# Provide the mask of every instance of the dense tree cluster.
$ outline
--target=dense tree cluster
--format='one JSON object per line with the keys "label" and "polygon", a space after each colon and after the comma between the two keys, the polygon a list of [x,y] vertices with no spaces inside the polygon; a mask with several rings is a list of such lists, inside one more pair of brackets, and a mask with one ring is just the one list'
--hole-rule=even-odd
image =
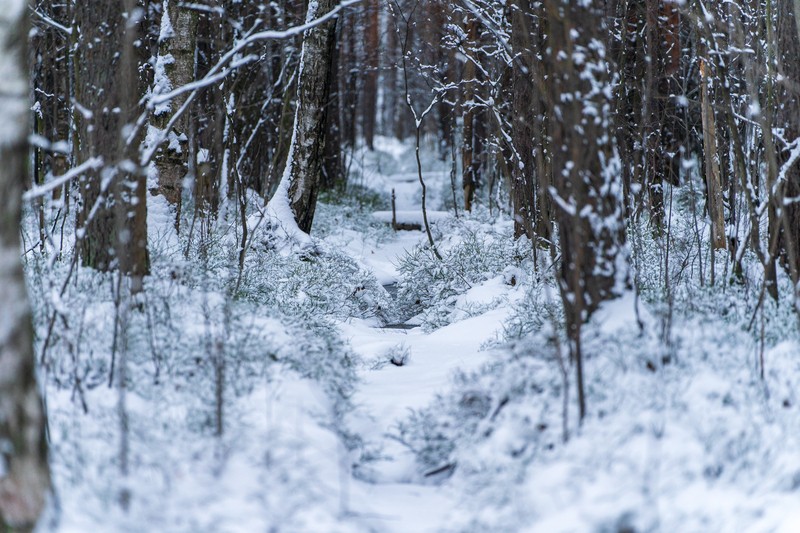
{"label": "dense tree cluster", "polygon": [[[670,233],[671,186],[700,184],[710,232],[696,243],[727,255],[735,266],[729,279],[721,279],[717,252],[700,261],[704,284],[736,282],[744,253],[753,252],[763,267],[763,295],[778,299],[777,270],[784,267],[796,286],[800,279],[800,20],[795,1],[647,0],[570,1],[566,0],[428,0],[278,0],[271,2],[128,0],[116,2],[58,2],[35,0],[30,4],[29,75],[32,90],[30,168],[24,187],[39,219],[38,248],[55,259],[118,274],[134,296],[150,270],[147,237],[148,200],[161,195],[171,207],[176,232],[201,236],[215,218],[228,215],[240,221],[240,269],[249,245],[248,195],[259,194],[275,229],[282,226],[294,240],[312,231],[318,193],[347,188],[348,168],[359,144],[373,150],[377,137],[422,138],[438,138],[439,157],[452,163],[455,209],[471,211],[482,205],[511,214],[517,238],[529,239],[532,255],[556,261],[583,415],[581,326],[602,303],[623,293],[634,284],[626,229],[631,221],[645,221],[656,237]],[[19,139],[1,133],[0,255],[15,249],[22,168]],[[20,50],[22,35],[15,21],[0,17],[0,66]],[[22,383],[31,381],[31,358],[16,345],[8,349],[1,330],[2,358],[19,352]],[[75,221],[76,256],[62,257],[64,220]],[[5,519],[6,484],[0,484],[0,525]],[[21,278],[0,257],[0,275]],[[0,438],[15,428],[0,416]],[[38,425],[40,414],[28,402],[30,423]],[[3,380],[0,384],[0,415],[8,394]],[[18,451],[24,458],[36,443],[28,440]]]}

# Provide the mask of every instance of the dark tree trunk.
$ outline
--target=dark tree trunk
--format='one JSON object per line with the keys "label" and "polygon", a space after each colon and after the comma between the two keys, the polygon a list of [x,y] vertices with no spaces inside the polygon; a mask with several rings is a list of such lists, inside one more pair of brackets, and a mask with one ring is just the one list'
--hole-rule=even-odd
{"label": "dark tree trunk", "polygon": [[[797,58],[800,53],[800,14],[795,11],[796,3],[792,0],[779,0],[776,27],[778,64],[780,79],[776,101],[780,103],[775,112],[775,126],[783,129],[783,138],[790,143],[800,138],[800,73],[800,63]],[[800,260],[797,255],[800,250],[800,204],[797,200],[800,195],[800,161],[795,161],[785,171],[785,184],[782,193],[772,200],[777,216],[771,217],[773,227],[771,233],[777,232],[779,236],[778,242],[781,259],[795,284],[800,280]],[[787,148],[778,153],[778,167],[783,168],[789,160],[790,153]],[[782,201],[783,198],[793,199],[789,202]]]}
{"label": "dark tree trunk", "polygon": [[337,34],[332,55],[331,73],[328,80],[330,86],[326,114],[325,157],[323,168],[323,189],[330,190],[336,187],[344,188],[345,182],[345,173],[343,168],[341,147],[342,143],[340,123],[341,111],[341,102],[339,86],[340,70],[340,52],[339,48],[341,27],[336,27]]}
{"label": "dark tree trunk", "polygon": [[351,148],[355,146],[357,130],[356,123],[358,104],[360,97],[358,89],[357,42],[357,28],[354,15],[350,13],[344,13],[341,18],[342,31],[341,32],[342,42],[340,47],[339,66],[341,74],[339,85],[341,94],[348,96],[342,101],[341,126],[341,134],[344,145]]}
{"label": "dark tree trunk", "polygon": [[[476,90],[476,73],[475,64],[468,60],[464,67],[463,76],[464,80],[463,103],[463,112],[462,175],[462,183],[465,211],[471,211],[478,180],[476,173],[475,150],[475,118],[476,112],[474,98]],[[469,21],[466,29],[467,41],[471,46],[477,39],[477,21]]]}
{"label": "dark tree trunk", "polygon": [[519,237],[524,235],[533,241],[536,210],[535,189],[536,179],[534,153],[535,126],[538,118],[533,115],[535,108],[532,104],[535,97],[532,75],[533,63],[533,52],[530,40],[534,39],[531,0],[517,0],[512,8],[512,28],[511,43],[516,60],[513,65],[512,135],[517,158],[512,166],[511,196],[514,220],[514,236]]}
{"label": "dark tree trunk", "polygon": [[583,392],[583,357],[581,349],[581,326],[603,302],[618,296],[629,286],[623,201],[619,159],[611,131],[611,102],[608,57],[602,43],[607,39],[604,12],[593,4],[583,5],[565,0],[547,0],[542,7],[549,39],[543,55],[544,77],[550,90],[546,97],[547,130],[550,140],[554,206],[558,223],[561,253],[560,270],[560,286],[572,356],[576,365],[580,418],[584,416],[586,407]]}
{"label": "dark tree trunk", "polygon": [[79,30],[75,76],[76,82],[75,92],[78,108],[78,162],[84,162],[94,157],[102,158],[102,168],[87,172],[80,180],[82,206],[78,216],[78,224],[85,232],[80,241],[79,251],[84,265],[103,271],[110,271],[122,266],[125,273],[140,278],[148,272],[146,232],[146,186],[144,174],[140,172],[131,173],[129,169],[137,166],[138,141],[127,142],[123,130],[137,105],[138,67],[132,47],[135,27],[126,29],[126,16],[119,2],[89,3],[75,3],[76,26]]}
{"label": "dark tree trunk", "polygon": [[363,134],[366,145],[370,150],[374,150],[374,140],[376,125],[377,111],[378,73],[380,45],[379,36],[379,2],[375,0],[368,0],[365,6],[365,48],[366,58],[364,80],[364,88],[362,98],[362,118]]}

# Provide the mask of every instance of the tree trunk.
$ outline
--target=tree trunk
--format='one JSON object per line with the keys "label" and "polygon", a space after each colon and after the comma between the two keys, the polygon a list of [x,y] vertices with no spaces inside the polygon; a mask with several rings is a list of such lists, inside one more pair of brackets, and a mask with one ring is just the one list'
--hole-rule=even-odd
{"label": "tree trunk", "polygon": [[329,95],[326,114],[325,155],[324,159],[322,189],[331,190],[337,187],[343,190],[346,184],[346,178],[342,160],[342,143],[340,123],[341,111],[341,102],[339,86],[340,70],[340,52],[339,47],[341,31],[341,27],[336,28],[337,35],[335,40],[331,63],[331,73],[329,77]]}
{"label": "tree trunk", "polygon": [[512,10],[512,28],[511,43],[516,59],[513,64],[512,137],[517,158],[512,166],[511,197],[513,208],[515,238],[524,235],[533,241],[536,207],[535,203],[536,163],[534,156],[534,128],[538,117],[533,116],[534,107],[532,103],[535,97],[532,76],[533,61],[531,43],[534,39],[530,0],[517,0]]}
{"label": "tree trunk", "polygon": [[383,125],[383,135],[392,136],[398,139],[403,139],[400,123],[400,117],[404,115],[401,99],[402,91],[402,75],[400,70],[401,56],[397,25],[390,20],[387,24],[385,53],[383,58],[385,62],[382,66],[382,83],[384,87],[384,98],[382,103]]}
{"label": "tree trunk", "polygon": [[341,134],[344,145],[353,148],[356,142],[357,132],[356,123],[358,104],[360,97],[358,89],[358,64],[357,43],[358,37],[354,14],[345,12],[340,16],[342,28],[341,34],[342,42],[340,47],[339,66],[341,74],[340,85],[340,94],[348,96],[342,101],[341,126]]}
{"label": "tree trunk", "polygon": [[[195,57],[197,22],[197,16],[195,12],[179,5],[173,0],[164,0],[163,5],[161,31],[156,69],[154,93],[164,93],[186,85],[195,79]],[[189,115],[187,112],[176,122],[173,131],[169,133],[168,141],[159,150],[155,158],[155,164],[158,170],[158,188],[156,192],[163,195],[169,203],[178,206],[177,220],[179,220],[182,185],[182,181],[187,172],[188,154],[187,140]],[[156,108],[154,114],[154,125],[163,131],[172,116],[185,102],[188,94],[182,94],[168,103]]]}
{"label": "tree trunk", "polygon": [[[583,5],[567,0],[546,0],[543,7],[549,39],[543,58],[545,74],[553,95],[546,102],[547,129],[551,137],[553,194],[561,244],[560,285],[572,355],[576,365],[580,418],[584,416],[586,407],[583,395],[583,357],[581,351],[581,326],[604,301],[617,297],[628,288],[629,280],[620,163],[611,130],[611,92],[606,50],[602,44],[606,39],[606,26],[603,11],[592,4]],[[557,97],[566,94],[573,95],[568,99]]]}
{"label": "tree trunk", "polygon": [[701,82],[701,101],[705,166],[705,178],[707,189],[708,210],[711,220],[711,243],[714,250],[726,249],[726,240],[724,228],[724,210],[722,194],[721,177],[717,144],[717,131],[715,115],[710,95],[710,75],[705,60],[701,60],[700,66]]}
{"label": "tree trunk", "polygon": [[[322,184],[322,170],[324,159],[326,116],[330,84],[332,57],[335,46],[335,18],[305,32],[301,55],[297,94],[297,107],[292,140],[285,172],[278,189],[270,202],[272,210],[283,224],[292,223],[287,220],[285,206],[287,201],[297,228],[307,234],[311,231],[318,193]],[[330,12],[336,4],[334,0],[320,0],[318,4],[310,3],[306,19],[310,22]]]}
{"label": "tree trunk", "polygon": [[0,459],[0,531],[32,531],[43,509],[50,482],[45,434],[45,417],[35,378],[33,346],[33,331],[23,272],[19,257],[21,252],[19,239],[21,199],[27,162],[28,84],[25,65],[26,55],[28,3],[21,0],[4,3],[0,18],[0,71],[4,76],[0,83],[0,114],[3,118],[4,131],[0,138],[0,263],[0,395],[0,440],[3,444]]}
{"label": "tree trunk", "polygon": [[[467,59],[463,73],[464,85],[463,104],[463,134],[462,157],[462,185],[464,197],[464,207],[465,211],[471,211],[477,182],[474,153],[475,115],[475,108],[474,103],[476,70],[475,65],[471,60]],[[473,20],[468,23],[466,30],[468,46],[477,41],[477,22]]]}
{"label": "tree trunk", "polygon": [[78,214],[78,226],[85,232],[80,240],[79,251],[84,265],[103,271],[112,271],[122,266],[124,273],[140,278],[148,273],[146,230],[146,185],[144,172],[130,173],[130,167],[136,167],[138,147],[137,141],[127,142],[123,131],[137,104],[138,69],[133,43],[134,27],[126,29],[127,16],[118,2],[87,3],[75,3],[76,26],[79,30],[77,57],[75,63],[78,138],[77,159],[80,164],[96,156],[103,159],[102,169],[87,172],[80,180],[82,206]]}
{"label": "tree trunk", "polygon": [[[797,89],[800,85],[800,63],[797,58],[800,53],[800,8],[795,0],[779,0],[778,7],[776,32],[779,76],[778,91],[776,101],[781,103],[775,112],[775,127],[783,128],[783,136],[787,143],[794,143],[800,136],[800,93]],[[785,176],[784,189],[773,198],[773,204],[778,215],[774,219],[773,225],[780,225],[771,232],[778,232],[781,259],[795,284],[800,280],[800,259],[797,255],[800,251],[800,204],[797,199],[800,195],[800,160],[796,159],[786,168],[792,154],[787,148],[778,152],[778,167],[782,169]],[[792,200],[787,202],[784,198]]]}
{"label": "tree trunk", "polygon": [[364,87],[362,99],[362,121],[365,144],[370,150],[374,150],[374,141],[377,113],[377,89],[380,44],[379,37],[379,2],[375,0],[368,0],[365,5],[365,47],[366,57],[364,79]]}

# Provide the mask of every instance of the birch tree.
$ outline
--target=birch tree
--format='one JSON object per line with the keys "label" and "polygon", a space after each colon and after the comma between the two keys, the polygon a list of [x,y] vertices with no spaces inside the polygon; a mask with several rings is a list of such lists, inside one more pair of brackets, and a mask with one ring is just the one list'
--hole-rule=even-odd
{"label": "birch tree", "polygon": [[[316,206],[317,197],[323,181],[322,174],[324,154],[327,101],[330,89],[330,80],[336,21],[332,19],[305,31],[300,61],[297,95],[297,107],[289,156],[279,187],[269,203],[269,210],[274,221],[293,238],[303,239],[301,233],[310,233]],[[337,3],[333,0],[318,0],[309,3],[306,19],[306,23],[310,23],[332,11]]]}
{"label": "birch tree", "polygon": [[[195,79],[195,50],[196,46],[197,14],[189,9],[167,0],[163,0],[159,40],[159,54],[156,60],[154,92],[165,93],[172,89],[186,85]],[[168,202],[177,206],[178,211],[176,221],[180,221],[180,213],[182,181],[186,174],[188,162],[188,115],[183,115],[168,134],[169,142],[160,148],[155,158],[155,163],[158,170],[158,192],[164,195]],[[178,95],[171,101],[155,107],[153,124],[162,130],[167,126],[172,112],[180,108],[186,99],[186,95]]]}
{"label": "birch tree", "polygon": [[35,378],[31,316],[20,259],[20,206],[27,158],[28,86],[25,67],[27,28],[26,22],[27,2],[20,0],[0,0],[0,116],[4,117],[0,136],[0,264],[0,531],[31,531],[42,511],[50,484],[44,428],[44,414]]}

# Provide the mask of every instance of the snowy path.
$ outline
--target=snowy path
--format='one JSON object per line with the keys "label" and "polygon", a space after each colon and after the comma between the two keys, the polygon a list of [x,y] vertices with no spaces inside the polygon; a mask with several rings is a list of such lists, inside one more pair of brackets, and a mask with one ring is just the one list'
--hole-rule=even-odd
{"label": "snowy path", "polygon": [[[446,485],[421,484],[412,453],[392,436],[398,425],[414,410],[429,405],[437,394],[447,391],[451,377],[456,370],[472,371],[487,361],[490,354],[479,349],[501,326],[509,311],[505,308],[449,325],[427,334],[420,328],[401,330],[377,328],[371,322],[356,320],[339,326],[342,334],[365,363],[360,373],[361,383],[353,399],[359,412],[349,424],[349,429],[362,437],[366,448],[377,452],[377,458],[365,465],[364,480],[355,480],[349,500],[349,509],[377,530],[397,533],[439,531],[444,527],[449,513],[458,508]],[[372,271],[382,284],[397,282],[396,259],[425,238],[423,231],[397,232],[391,240],[374,247],[359,245],[348,247],[348,253]],[[397,209],[421,214],[420,186],[415,172],[405,172],[373,176],[371,186],[382,191],[388,197],[395,190]],[[440,204],[437,195],[450,175],[444,169],[423,173],[429,189],[429,206],[436,210]],[[387,363],[387,352],[400,346],[410,354],[406,365],[397,366]]]}

